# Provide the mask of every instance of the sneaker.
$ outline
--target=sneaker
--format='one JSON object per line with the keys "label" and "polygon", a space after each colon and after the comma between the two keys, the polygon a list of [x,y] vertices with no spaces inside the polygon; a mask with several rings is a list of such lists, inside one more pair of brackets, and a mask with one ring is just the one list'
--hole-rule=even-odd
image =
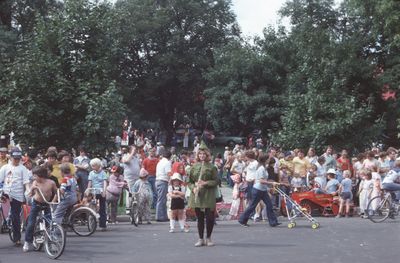
{"label": "sneaker", "polygon": [[278,222],[269,226],[274,227],[281,225],[281,223]]}
{"label": "sneaker", "polygon": [[190,229],[187,227],[185,227],[183,231],[186,233],[189,233]]}
{"label": "sneaker", "polygon": [[169,232],[170,233],[174,233],[174,229],[170,229]]}
{"label": "sneaker", "polygon": [[341,218],[342,217],[339,213],[338,215],[337,213],[336,218]]}
{"label": "sneaker", "polygon": [[205,245],[204,240],[203,239],[199,239],[195,244],[195,247],[200,247]]}
{"label": "sneaker", "polygon": [[206,240],[206,246],[211,247],[215,245],[211,240],[212,239],[208,238]]}
{"label": "sneaker", "polygon": [[244,227],[248,227],[250,226],[246,223],[243,223],[239,222],[240,225]]}
{"label": "sneaker", "polygon": [[26,242],[25,241],[23,248],[23,252],[27,252],[31,250],[33,250],[33,246],[32,243]]}

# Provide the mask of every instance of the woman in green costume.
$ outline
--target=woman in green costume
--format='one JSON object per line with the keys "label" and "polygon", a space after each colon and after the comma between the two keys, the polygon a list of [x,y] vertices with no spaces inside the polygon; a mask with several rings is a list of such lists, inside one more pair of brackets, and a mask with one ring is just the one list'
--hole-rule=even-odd
{"label": "woman in green costume", "polygon": [[[202,141],[196,156],[196,162],[191,168],[189,176],[189,188],[191,192],[189,199],[189,207],[195,210],[197,220],[197,224],[199,239],[194,246],[198,247],[206,245],[207,246],[213,246],[214,244],[211,240],[211,235],[213,230],[215,218],[214,213],[216,205],[216,192],[218,183],[217,170],[215,166],[211,162],[211,155],[206,145]],[[204,234],[205,224],[207,233],[206,240],[204,240]]]}

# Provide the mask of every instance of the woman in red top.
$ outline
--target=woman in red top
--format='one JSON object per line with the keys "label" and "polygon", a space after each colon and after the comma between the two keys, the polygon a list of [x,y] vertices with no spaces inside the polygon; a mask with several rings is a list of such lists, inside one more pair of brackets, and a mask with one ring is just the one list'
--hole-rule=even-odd
{"label": "woman in red top", "polygon": [[342,172],[346,170],[349,170],[353,175],[353,168],[351,164],[351,160],[349,159],[347,150],[342,150],[342,152],[340,158],[337,159],[337,166],[338,170]]}

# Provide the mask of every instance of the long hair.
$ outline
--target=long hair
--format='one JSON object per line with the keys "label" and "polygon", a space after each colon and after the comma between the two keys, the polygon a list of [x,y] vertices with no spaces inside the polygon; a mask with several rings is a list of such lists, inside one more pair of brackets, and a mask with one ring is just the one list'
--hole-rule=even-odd
{"label": "long hair", "polygon": [[199,159],[199,154],[200,152],[204,152],[206,155],[205,163],[206,161],[207,163],[211,162],[211,153],[207,150],[201,149],[200,148],[196,154],[196,160],[197,162],[201,162],[200,157]]}

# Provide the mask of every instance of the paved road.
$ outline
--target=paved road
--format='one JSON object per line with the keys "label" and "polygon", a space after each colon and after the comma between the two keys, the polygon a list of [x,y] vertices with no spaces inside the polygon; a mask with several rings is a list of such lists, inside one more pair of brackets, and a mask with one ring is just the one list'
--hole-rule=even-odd
{"label": "paved road", "polygon": [[[204,247],[196,249],[193,245],[197,239],[194,222],[190,223],[192,228],[190,233],[168,233],[168,223],[155,223],[151,225],[144,225],[137,228],[126,223],[111,226],[107,232],[97,232],[91,237],[84,238],[75,236],[70,232],[67,237],[67,244],[64,254],[60,257],[59,262],[92,262],[101,263],[134,262],[149,263],[160,262],[164,263],[197,262],[324,262],[346,263],[351,262],[375,263],[380,262],[398,262],[400,238],[400,219],[379,224],[375,224],[367,220],[356,218],[343,219],[325,218],[320,218],[321,228],[313,231],[307,221],[299,220],[295,229],[287,229],[284,218],[280,218],[283,225],[272,229],[263,223],[256,223],[245,229],[232,221],[219,222],[215,229],[214,238],[217,246],[210,248]],[[7,235],[0,235],[0,263],[26,262],[29,258],[29,262],[53,262],[46,258],[44,252],[38,252],[22,253],[22,247],[16,248],[11,245]]]}

